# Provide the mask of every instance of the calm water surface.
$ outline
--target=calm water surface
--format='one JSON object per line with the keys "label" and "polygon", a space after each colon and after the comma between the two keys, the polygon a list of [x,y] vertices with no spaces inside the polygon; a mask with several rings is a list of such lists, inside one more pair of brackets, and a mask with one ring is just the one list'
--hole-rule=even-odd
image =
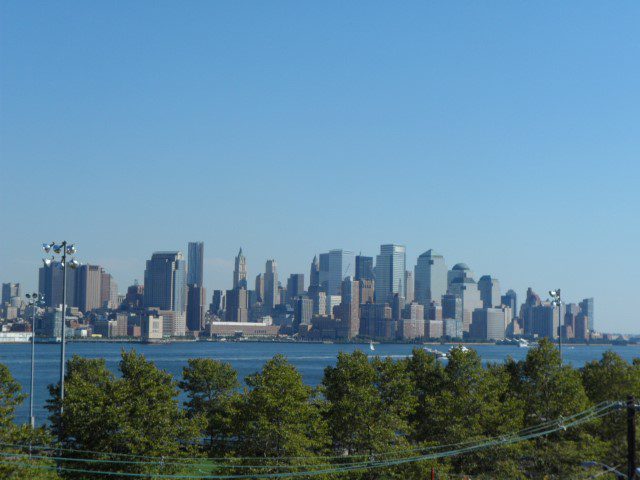
{"label": "calm water surface", "polygon": [[[108,369],[116,372],[121,350],[134,349],[156,363],[158,367],[180,378],[182,369],[190,358],[211,358],[231,363],[238,372],[240,379],[259,370],[265,361],[279,353],[284,354],[301,373],[306,383],[316,385],[321,381],[324,368],[335,363],[336,355],[341,351],[349,352],[360,349],[370,354],[400,358],[410,355],[415,345],[387,344],[376,345],[376,352],[371,352],[368,345],[359,345],[252,342],[183,342],[161,345],[148,345],[129,343],[72,343],[67,344],[67,357],[76,354],[90,358],[105,358]],[[57,381],[59,376],[60,344],[41,344],[36,346],[35,411],[38,424],[46,420],[45,402],[48,397],[47,385]],[[16,379],[22,384],[24,392],[28,394],[30,379],[30,344],[0,344],[0,363],[7,365]],[[640,356],[640,346],[564,346],[564,362],[580,367],[589,361],[600,358],[603,352],[611,349],[628,361]],[[524,358],[528,350],[512,346],[482,345],[468,345],[479,353],[484,363],[501,362],[509,356],[517,360]],[[28,398],[18,410],[16,421],[28,422]],[[449,345],[435,347],[445,352]]]}

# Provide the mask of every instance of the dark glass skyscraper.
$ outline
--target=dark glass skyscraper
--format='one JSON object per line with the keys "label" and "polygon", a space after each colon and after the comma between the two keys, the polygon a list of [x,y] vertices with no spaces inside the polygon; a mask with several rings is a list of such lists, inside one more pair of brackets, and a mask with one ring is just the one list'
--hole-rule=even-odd
{"label": "dark glass skyscraper", "polygon": [[187,283],[192,284],[203,285],[203,273],[204,251],[204,242],[189,242],[188,247],[188,270]]}
{"label": "dark glass skyscraper", "polygon": [[355,268],[355,280],[361,281],[362,280],[373,280],[373,257],[359,255],[355,257],[356,270]]}
{"label": "dark glass skyscraper", "polygon": [[144,281],[144,307],[154,307],[164,310],[170,310],[183,313],[186,309],[186,265],[181,252],[173,251],[166,252],[155,252],[152,256],[151,260],[147,260]]}

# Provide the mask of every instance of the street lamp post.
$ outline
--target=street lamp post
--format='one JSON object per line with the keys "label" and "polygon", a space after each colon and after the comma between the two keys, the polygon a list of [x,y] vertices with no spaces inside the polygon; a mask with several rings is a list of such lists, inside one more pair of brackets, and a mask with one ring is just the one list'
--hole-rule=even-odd
{"label": "street lamp post", "polygon": [[[60,414],[63,414],[64,387],[65,371],[66,317],[66,279],[67,255],[72,255],[76,253],[76,249],[74,245],[69,243],[65,240],[60,245],[53,242],[49,244],[43,244],[43,249],[45,253],[53,252],[61,255],[61,260],[60,265],[63,273],[62,296],[62,311],[61,334],[60,378]],[[79,266],[79,262],[72,258],[67,264],[74,270]],[[53,255],[50,259],[44,259],[43,261],[46,266],[50,266],[55,258]]]}
{"label": "street lamp post", "polygon": [[561,304],[562,306],[561,294],[561,290],[559,289],[549,291],[552,301],[551,300],[552,305],[558,306],[559,318],[559,326],[558,330],[559,338],[559,350],[561,361],[561,365],[563,360],[562,339],[562,330],[563,324],[562,311]]}
{"label": "street lamp post", "polygon": [[25,294],[29,304],[32,308],[32,323],[31,327],[32,331],[31,344],[31,367],[30,390],[30,424],[32,428],[35,428],[34,403],[34,383],[35,361],[35,327],[36,311],[38,304],[43,300],[44,296],[35,292],[31,294]]}

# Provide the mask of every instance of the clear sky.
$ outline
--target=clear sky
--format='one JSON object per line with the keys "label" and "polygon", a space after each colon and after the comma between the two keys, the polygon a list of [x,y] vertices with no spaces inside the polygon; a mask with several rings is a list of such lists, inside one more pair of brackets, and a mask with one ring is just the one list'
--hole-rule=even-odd
{"label": "clear sky", "polygon": [[206,288],[230,288],[233,256],[243,246],[251,279],[263,269],[266,258],[276,258],[281,276],[307,271],[314,253],[338,247],[375,255],[381,243],[405,243],[411,269],[418,255],[431,247],[444,255],[449,266],[464,260],[478,276],[489,273],[522,296],[529,285],[540,293],[560,286],[568,302],[594,296],[598,329],[640,332],[638,293],[640,212],[640,3],[634,1],[602,2],[493,2],[109,1],[47,2],[0,1],[0,197],[2,216],[0,240],[0,282],[17,281],[36,289],[41,242],[66,239],[78,243],[78,260],[102,265],[115,276],[121,290],[143,276],[144,264],[154,250],[185,249],[188,241],[204,240]]}

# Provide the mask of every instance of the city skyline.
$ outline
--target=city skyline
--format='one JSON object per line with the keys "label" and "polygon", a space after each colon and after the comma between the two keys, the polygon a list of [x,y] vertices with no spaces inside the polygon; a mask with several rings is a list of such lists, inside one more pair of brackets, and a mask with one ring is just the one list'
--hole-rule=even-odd
{"label": "city skyline", "polygon": [[640,184],[640,101],[637,26],[640,5],[632,2],[539,5],[508,2],[485,4],[375,3],[367,6],[334,2],[307,4],[286,1],[280,9],[261,3],[197,3],[193,6],[63,2],[37,5],[9,0],[0,3],[0,49],[3,67],[0,79],[0,203],[4,217],[0,267],[2,282],[19,282],[32,291],[36,286],[40,243],[63,238],[79,245],[78,261],[106,267],[121,288],[143,278],[145,260],[156,250],[186,250],[190,238],[207,243],[204,279],[206,290],[226,289],[239,246],[246,251],[250,286],[268,258],[276,259],[281,281],[291,273],[307,273],[311,254],[340,248],[376,258],[380,245],[396,242],[407,246],[407,270],[430,247],[452,263],[465,262],[479,275],[490,274],[523,297],[528,286],[541,293],[560,286],[568,299],[596,296],[599,321],[618,332],[637,330],[638,314],[629,304],[636,290],[623,274],[640,270],[636,246],[639,235]]}
{"label": "city skyline", "polygon": [[[459,299],[463,324],[466,331],[470,323],[474,308],[499,308],[501,304],[509,305],[508,296],[513,294],[513,289],[508,287],[502,296],[501,282],[495,275],[487,274],[478,274],[468,267],[467,263],[458,263],[449,266],[445,257],[431,249],[424,252],[416,258],[415,264],[411,267],[411,262],[406,262],[406,249],[404,245],[392,244],[380,244],[380,251],[390,254],[399,253],[406,274],[412,274],[414,269],[418,269],[423,263],[424,258],[430,259],[435,258],[438,264],[438,276],[448,285],[446,293],[454,293]],[[197,311],[201,311],[198,322],[202,324],[204,320],[204,309],[211,299],[206,293],[213,295],[216,290],[229,293],[238,287],[251,290],[252,287],[243,281],[250,273],[250,266],[241,247],[239,253],[234,257],[234,269],[228,272],[230,277],[229,284],[230,290],[223,286],[209,287],[205,285],[201,287],[195,295],[198,299]],[[294,295],[288,289],[292,284],[292,279],[295,278],[296,289],[302,293],[307,294],[304,280],[305,274],[301,271],[297,273],[286,273],[278,272],[276,259],[267,259],[265,267],[265,271],[259,272],[258,277],[264,279],[266,271],[273,269],[275,278],[269,281],[272,285],[274,298],[265,302],[272,309],[276,302],[281,302],[279,288],[284,288],[287,296],[287,303],[295,305]],[[183,298],[178,310],[185,310],[187,291],[190,285],[186,280],[190,274],[188,265],[181,250],[173,251],[154,251],[151,257],[151,261],[146,261],[145,275],[148,274],[149,265],[153,264],[154,258],[163,258],[168,256],[172,259],[177,259],[181,266],[182,272]],[[603,332],[614,332],[607,321],[602,322],[599,313],[598,317],[597,328],[594,328],[593,301],[593,294],[582,294],[577,297],[563,297],[563,303],[584,306],[585,311],[590,311],[589,320],[589,330]],[[173,309],[174,296],[178,293],[172,293],[174,277],[172,272],[167,278],[170,284],[162,287],[168,289],[166,294],[170,297],[166,300],[152,302],[146,301],[145,305],[149,307],[161,307]],[[326,255],[325,268],[329,267],[329,253],[335,253],[340,260],[345,253],[350,259],[361,258],[370,259],[371,257],[361,256],[362,251],[355,258],[353,252],[340,249],[333,249],[328,253],[322,253],[318,256]],[[117,288],[117,284],[111,274],[104,273],[104,266],[97,266],[87,263],[81,264],[78,270],[78,274],[88,267],[102,271],[102,275]],[[525,294],[517,294],[518,298],[523,299],[521,303],[515,302],[516,309],[511,308],[511,313],[514,317],[519,314],[519,308],[524,302]],[[204,252],[204,241],[193,242],[189,241],[187,250],[194,245],[198,245],[199,251]],[[471,296],[469,301],[465,292],[467,279],[471,282],[473,287]],[[54,268],[44,268],[40,266],[39,271],[39,282],[42,287],[43,271],[58,271]],[[539,291],[542,295],[541,300],[545,299],[547,290],[534,288],[529,285],[526,291]],[[347,265],[345,274],[342,278],[346,281],[351,278],[357,281]],[[384,267],[389,267],[389,260],[377,255],[378,259]],[[201,254],[195,267],[199,270],[206,257]],[[137,285],[137,279],[125,285],[120,293],[124,293],[129,285]],[[410,299],[404,299],[402,292],[399,292],[403,302],[408,304],[414,301],[413,295]],[[386,297],[386,302],[390,305],[394,305],[393,294]],[[70,304],[77,305],[82,305],[82,301],[79,296],[74,302],[70,300]],[[415,301],[420,303],[426,311],[428,304],[416,297]],[[3,282],[3,287],[11,288],[15,282]],[[75,288],[73,282],[72,287],[67,293],[72,296]],[[436,296],[438,302],[445,302],[445,297]],[[24,284],[17,282],[20,291],[24,291]],[[614,333],[638,333],[634,331],[616,331]],[[325,281],[322,289],[331,288]],[[242,321],[236,319],[235,314],[227,313],[236,321]],[[341,291],[345,287],[341,279],[340,284]],[[240,271],[242,275],[238,276],[238,266],[241,266]],[[247,300],[237,300],[245,303],[248,308]],[[317,259],[318,255],[314,253],[313,260]],[[374,270],[378,267],[378,262],[376,262]],[[169,272],[176,267],[169,267]],[[327,271],[325,279],[330,275]],[[116,293],[111,292],[112,298]],[[591,302],[590,307],[586,302]]]}

